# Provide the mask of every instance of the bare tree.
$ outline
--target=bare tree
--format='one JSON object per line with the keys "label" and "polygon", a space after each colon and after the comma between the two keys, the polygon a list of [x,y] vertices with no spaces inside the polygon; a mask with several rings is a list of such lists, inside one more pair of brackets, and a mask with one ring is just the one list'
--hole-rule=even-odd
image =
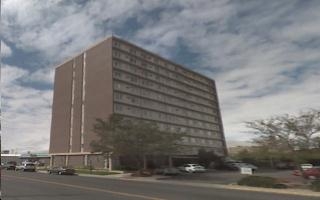
{"label": "bare tree", "polygon": [[317,146],[317,141],[316,137],[320,132],[320,111],[318,110],[311,110],[309,111],[303,112],[298,116],[294,116],[288,117],[283,119],[286,127],[287,131],[292,133],[296,136],[297,146],[301,149],[307,149],[312,148]]}
{"label": "bare tree", "polygon": [[286,115],[273,117],[268,119],[251,121],[252,122],[246,122],[246,126],[254,130],[253,133],[257,136],[253,141],[261,146],[265,146],[276,151],[292,151],[296,149],[308,149],[317,147],[319,145],[320,123],[320,110],[310,110],[305,112],[301,112],[299,115],[295,116]]}
{"label": "bare tree", "polygon": [[288,132],[284,126],[282,117],[273,117],[273,118],[262,120],[258,120],[250,122],[246,122],[247,127],[254,129],[254,133],[257,137],[253,141],[261,146],[270,147],[272,147],[270,148],[276,151],[280,150],[283,151],[293,151],[295,147],[295,141],[292,139],[293,137],[292,133]]}

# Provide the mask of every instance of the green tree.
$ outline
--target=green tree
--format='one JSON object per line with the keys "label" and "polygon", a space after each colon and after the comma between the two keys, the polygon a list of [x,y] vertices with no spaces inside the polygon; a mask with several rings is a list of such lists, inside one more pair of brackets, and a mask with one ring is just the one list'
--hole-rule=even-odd
{"label": "green tree", "polygon": [[214,151],[207,151],[204,149],[199,149],[198,154],[198,160],[199,164],[203,165],[204,167],[209,168],[212,163],[215,165],[219,165],[222,160],[221,160],[222,158],[217,155]]}
{"label": "green tree", "polygon": [[148,122],[141,120],[126,119],[118,115],[115,114],[110,117],[108,121],[97,119],[93,129],[97,134],[99,139],[91,143],[93,150],[97,152],[101,152],[104,154],[108,154],[111,152],[116,155],[122,155],[135,157],[140,168],[147,169],[147,155],[169,155],[178,151],[179,147],[178,143],[182,138],[184,134],[182,133],[175,133],[160,130],[156,123]]}

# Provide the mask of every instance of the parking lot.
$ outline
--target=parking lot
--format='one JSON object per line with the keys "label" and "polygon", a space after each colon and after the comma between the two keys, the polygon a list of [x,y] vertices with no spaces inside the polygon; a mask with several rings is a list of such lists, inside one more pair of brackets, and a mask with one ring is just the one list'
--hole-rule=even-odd
{"label": "parking lot", "polygon": [[[204,173],[183,173],[182,175],[169,177],[165,177],[162,179],[175,180],[180,180],[184,181],[188,180],[193,181],[206,182],[218,184],[233,184],[243,177],[248,176],[242,174],[241,175],[239,171],[227,171],[209,170],[208,172]],[[305,184],[309,181],[299,176],[296,176],[292,175],[293,170],[259,170],[253,175],[262,176],[267,176],[277,178],[289,183],[291,183],[295,185],[299,185],[303,186]]]}

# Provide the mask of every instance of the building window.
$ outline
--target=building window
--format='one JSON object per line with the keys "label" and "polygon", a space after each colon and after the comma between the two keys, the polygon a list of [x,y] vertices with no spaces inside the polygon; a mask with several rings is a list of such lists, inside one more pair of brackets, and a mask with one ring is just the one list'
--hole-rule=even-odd
{"label": "building window", "polygon": [[115,96],[117,100],[123,99],[122,98],[122,94],[118,93],[117,92]]}
{"label": "building window", "polygon": [[141,65],[144,67],[148,66],[147,65],[144,61]]}
{"label": "building window", "polygon": [[115,51],[114,50],[113,55],[120,58],[121,57],[119,52]]}
{"label": "building window", "polygon": [[121,83],[116,83],[116,87],[117,89],[121,89]]}
{"label": "building window", "polygon": [[121,73],[116,71],[115,70],[114,76],[120,78],[121,78]]}
{"label": "building window", "polygon": [[136,69],[137,70],[135,66],[129,66],[131,72],[132,71],[134,73],[136,73]]}
{"label": "building window", "polygon": [[113,41],[113,46],[120,47],[120,43],[116,41],[114,43]]}
{"label": "building window", "polygon": [[135,63],[136,63],[136,59],[132,58],[130,58],[130,62]]}
{"label": "building window", "polygon": [[129,51],[130,53],[135,54],[136,54],[136,51],[132,48],[130,48]]}
{"label": "building window", "polygon": [[122,111],[122,106],[118,104],[115,104],[115,110],[118,111]]}
{"label": "building window", "polygon": [[137,77],[133,76],[131,76],[131,81],[137,83]]}

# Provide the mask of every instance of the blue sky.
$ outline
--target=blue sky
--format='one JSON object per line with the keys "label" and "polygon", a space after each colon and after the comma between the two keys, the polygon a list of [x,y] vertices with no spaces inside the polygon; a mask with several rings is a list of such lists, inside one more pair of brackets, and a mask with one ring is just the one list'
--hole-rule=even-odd
{"label": "blue sky", "polygon": [[265,118],[286,113],[295,114],[302,110],[320,107],[320,1],[302,0],[272,0],[268,1],[250,0],[237,0],[233,1],[223,0],[178,0],[164,1],[122,0],[113,1],[103,0],[81,1],[74,0],[70,1],[54,0],[43,1],[39,0],[2,0],[2,23],[1,46],[2,66],[1,70],[2,80],[2,149],[13,149],[19,152],[34,151],[47,151],[49,143],[54,66],[108,36],[114,34],[148,49],[185,66],[215,79],[217,84],[226,136],[228,145],[248,144],[252,136],[244,125],[244,121]]}

